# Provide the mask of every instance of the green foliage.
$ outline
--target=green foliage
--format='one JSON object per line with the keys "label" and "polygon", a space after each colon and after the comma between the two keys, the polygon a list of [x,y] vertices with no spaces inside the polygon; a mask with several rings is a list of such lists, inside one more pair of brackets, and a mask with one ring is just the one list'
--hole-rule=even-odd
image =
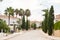
{"label": "green foliage", "polygon": [[3,30],[3,32],[9,32],[10,30],[11,29],[7,26],[6,22],[1,19],[0,20],[0,31]]}
{"label": "green foliage", "polygon": [[31,25],[31,28],[35,27],[34,26],[33,22]]}
{"label": "green foliage", "polygon": [[21,28],[24,30],[26,28],[25,25],[25,16],[24,14],[22,20],[22,24]]}
{"label": "green foliage", "polygon": [[34,31],[36,28],[36,23],[34,23]]}
{"label": "green foliage", "polygon": [[30,29],[29,28],[29,24],[27,19],[26,21],[26,30]]}
{"label": "green foliage", "polygon": [[54,25],[54,29],[56,30],[60,30],[60,21],[56,22]]}
{"label": "green foliage", "polygon": [[10,15],[13,16],[14,16],[14,9],[11,7],[10,7],[6,9],[4,14],[9,17],[8,20],[9,18],[8,22],[9,20],[8,25],[10,25]]}
{"label": "green foliage", "polygon": [[36,28],[36,23],[32,23],[31,27],[35,30]]}
{"label": "green foliage", "polygon": [[26,21],[26,30],[30,29],[29,28],[29,23],[28,18],[31,14],[29,9],[26,9],[25,11],[25,15],[27,20]]}
{"label": "green foliage", "polygon": [[42,29],[46,34],[48,32],[49,35],[52,35],[54,27],[54,9],[52,5],[49,12],[47,11],[49,10],[44,9],[46,10],[42,10],[46,13],[44,14],[45,18],[44,21],[42,23]]}
{"label": "green foliage", "polygon": [[44,25],[42,21],[42,30],[44,33]]}
{"label": "green foliage", "polygon": [[42,28],[43,32],[47,33],[47,28],[45,24],[46,24],[44,20],[42,23]]}
{"label": "green foliage", "polygon": [[16,15],[16,18],[19,12],[18,8],[17,10],[16,8],[14,11]]}
{"label": "green foliage", "polygon": [[[16,16],[17,17],[17,15],[21,16],[21,19],[22,19],[22,24],[18,26],[18,29],[22,28],[22,29],[27,29],[28,30],[29,27],[28,27],[29,26],[29,22],[28,21],[26,21],[26,24],[25,24],[25,15],[27,17],[27,20],[28,20],[28,17],[32,14],[30,14],[30,10],[29,9],[27,9],[24,11],[23,9],[20,9],[20,10],[16,9],[15,10],[12,7],[10,7],[6,9],[4,14],[7,16],[8,15],[8,18],[9,20],[8,20],[9,22],[8,22],[8,25],[10,25],[10,16],[13,16],[14,17],[14,12],[15,12]],[[25,26],[26,25],[26,26]]]}
{"label": "green foliage", "polygon": [[21,24],[22,26],[21,21],[19,18],[17,21],[18,24],[17,27],[20,31],[21,29]]}
{"label": "green foliage", "polygon": [[27,31],[30,27],[30,21],[28,20],[26,20],[26,29]]}
{"label": "green foliage", "polygon": [[44,15],[45,17],[44,21],[42,23],[42,30],[46,33],[47,33],[48,21],[48,10],[46,9],[42,11],[46,12],[45,13]]}
{"label": "green foliage", "polygon": [[21,30],[21,25],[19,25],[17,26],[18,30]]}
{"label": "green foliage", "polygon": [[52,35],[54,27],[54,9],[52,5],[49,12],[49,15],[48,20],[49,18],[48,23],[48,34],[51,35]]}
{"label": "green foliage", "polygon": [[26,9],[25,14],[27,17],[31,15],[30,10],[28,9]]}
{"label": "green foliage", "polygon": [[21,8],[19,11],[19,16],[23,16],[24,12],[23,8],[22,10]]}

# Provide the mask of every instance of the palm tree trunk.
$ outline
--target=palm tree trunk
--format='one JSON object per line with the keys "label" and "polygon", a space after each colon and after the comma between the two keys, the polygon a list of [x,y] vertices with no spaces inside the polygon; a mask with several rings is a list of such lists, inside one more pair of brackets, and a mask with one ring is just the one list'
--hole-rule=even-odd
{"label": "palm tree trunk", "polygon": [[23,17],[21,15],[21,28],[23,31],[22,26],[22,19]]}
{"label": "palm tree trunk", "polygon": [[28,20],[28,17],[26,17],[26,20]]}
{"label": "palm tree trunk", "polygon": [[21,17],[21,26],[22,24],[22,15]]}
{"label": "palm tree trunk", "polygon": [[8,20],[8,27],[10,24],[10,15],[9,13]]}
{"label": "palm tree trunk", "polygon": [[[13,21],[13,29],[15,33],[16,31],[16,29],[14,20]],[[14,19],[14,15],[13,18]]]}

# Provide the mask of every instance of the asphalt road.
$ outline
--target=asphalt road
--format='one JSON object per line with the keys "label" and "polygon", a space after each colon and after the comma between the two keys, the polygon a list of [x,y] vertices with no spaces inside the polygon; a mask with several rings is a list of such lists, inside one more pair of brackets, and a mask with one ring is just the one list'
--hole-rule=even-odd
{"label": "asphalt road", "polygon": [[22,34],[16,36],[12,38],[6,39],[7,40],[55,40],[50,38],[49,38],[41,31],[43,30],[32,30],[25,32]]}

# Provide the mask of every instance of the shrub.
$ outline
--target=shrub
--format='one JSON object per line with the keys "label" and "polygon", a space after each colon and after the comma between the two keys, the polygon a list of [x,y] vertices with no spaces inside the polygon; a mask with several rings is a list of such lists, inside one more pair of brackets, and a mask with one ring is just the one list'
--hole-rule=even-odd
{"label": "shrub", "polygon": [[56,22],[54,25],[54,29],[56,30],[60,30],[60,21]]}
{"label": "shrub", "polygon": [[0,19],[0,33],[2,29],[3,31],[4,32],[9,32],[10,30],[10,29],[4,20]]}
{"label": "shrub", "polygon": [[36,28],[36,23],[32,23],[31,27],[35,30]]}
{"label": "shrub", "polygon": [[36,23],[34,23],[34,31],[36,28]]}

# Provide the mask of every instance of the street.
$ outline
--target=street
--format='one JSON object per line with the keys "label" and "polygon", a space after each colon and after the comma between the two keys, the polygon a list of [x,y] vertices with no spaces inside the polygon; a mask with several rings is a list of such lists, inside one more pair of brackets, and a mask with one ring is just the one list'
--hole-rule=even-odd
{"label": "street", "polygon": [[42,30],[31,30],[29,31],[28,31],[22,34],[20,34],[14,37],[5,39],[6,40],[58,40],[60,39],[56,39],[49,37],[42,32]]}

